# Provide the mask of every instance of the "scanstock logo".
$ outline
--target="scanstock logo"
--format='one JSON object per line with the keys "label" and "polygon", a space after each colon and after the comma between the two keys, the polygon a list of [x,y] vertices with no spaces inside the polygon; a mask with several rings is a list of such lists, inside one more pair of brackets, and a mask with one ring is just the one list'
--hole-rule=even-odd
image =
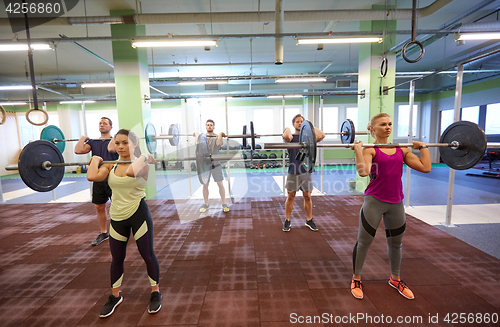
{"label": "scanstock logo", "polygon": [[28,17],[29,28],[35,27],[49,22],[69,12],[78,4],[79,0],[3,0],[5,7],[5,11],[7,14],[13,33],[17,33],[26,29],[25,17]]}

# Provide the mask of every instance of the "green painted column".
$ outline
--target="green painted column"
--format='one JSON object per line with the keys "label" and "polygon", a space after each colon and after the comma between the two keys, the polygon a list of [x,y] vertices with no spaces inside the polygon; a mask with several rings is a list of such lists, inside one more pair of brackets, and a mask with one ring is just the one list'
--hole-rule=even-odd
{"label": "green painted column", "polygon": [[[147,48],[132,48],[130,40],[114,40],[112,43],[117,109],[119,126],[134,131],[138,137],[144,137],[144,133],[145,125],[151,121],[151,111],[150,102],[144,99],[150,95],[149,84],[147,52]],[[133,25],[115,24],[111,26],[111,36],[142,36],[146,34],[144,25]],[[149,199],[156,195],[156,190],[155,171],[154,166],[150,166],[148,181],[146,188],[146,198]],[[135,14],[133,10],[114,10],[109,13],[112,16]],[[140,140],[141,153],[147,153],[147,149],[143,140]]]}
{"label": "green painted column", "polygon": [[[366,131],[366,127],[371,117],[379,113],[387,113],[393,117],[395,100],[395,90],[391,89],[385,92],[383,90],[384,87],[393,87],[395,84],[395,54],[388,54],[386,57],[388,60],[387,74],[383,78],[381,75],[381,66],[384,52],[395,44],[396,40],[396,36],[391,34],[385,36],[382,43],[363,43],[359,45],[358,91],[366,94],[358,97],[358,131]],[[396,21],[360,21],[360,31],[369,31],[396,30]],[[357,174],[356,187],[357,190],[363,193],[369,181],[368,177],[361,177]],[[364,143],[373,143],[374,139],[370,136],[358,135],[357,139],[361,140]],[[385,6],[373,6],[373,9],[385,9]],[[390,140],[392,142],[392,134]]]}

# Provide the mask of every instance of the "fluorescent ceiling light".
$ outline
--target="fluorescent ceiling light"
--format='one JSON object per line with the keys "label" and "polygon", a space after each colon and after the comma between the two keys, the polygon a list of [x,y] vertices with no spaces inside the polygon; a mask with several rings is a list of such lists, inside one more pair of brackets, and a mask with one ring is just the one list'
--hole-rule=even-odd
{"label": "fluorescent ceiling light", "polygon": [[[26,44],[17,44],[14,43],[10,44],[0,44],[0,51],[27,51],[28,49],[28,45]],[[49,44],[32,43],[31,45],[31,49],[34,50],[50,50],[51,48]]]}
{"label": "fluorescent ceiling light", "polygon": [[151,99],[148,101],[153,102],[161,102],[165,99],[159,98],[153,98],[155,99]]}
{"label": "fluorescent ceiling light", "polygon": [[21,105],[25,105],[28,103],[24,102],[0,102],[0,105],[3,106],[12,106]]}
{"label": "fluorescent ceiling light", "polygon": [[63,104],[79,104],[83,103],[85,104],[90,103],[94,103],[97,101],[93,100],[84,100],[82,101],[76,100],[72,101],[61,101],[58,103]]}
{"label": "fluorescent ceiling light", "polygon": [[213,40],[179,40],[175,41],[173,40],[171,41],[138,41],[132,42],[132,47],[136,48],[137,47],[180,47],[201,46],[217,46],[217,41]]}
{"label": "fluorescent ceiling light", "polygon": [[300,83],[319,82],[326,82],[326,78],[324,77],[313,77],[309,78],[281,78],[275,79],[275,82],[278,83]]}
{"label": "fluorescent ceiling light", "polygon": [[0,90],[28,90],[32,89],[32,86],[30,85],[10,85],[8,86],[0,86]]}
{"label": "fluorescent ceiling light", "polygon": [[182,81],[178,82],[178,85],[199,85],[216,84],[228,84],[228,81],[226,80],[208,80],[206,81]]}
{"label": "fluorescent ceiling light", "polygon": [[351,43],[369,43],[376,42],[380,43],[383,39],[380,37],[352,37],[346,38],[348,37],[344,38],[325,38],[321,39],[311,38],[297,39],[297,44],[330,44]]}
{"label": "fluorescent ceiling light", "polygon": [[[282,95],[270,95],[272,96],[267,96],[267,98],[272,99],[282,99],[283,97]],[[285,95],[284,97],[287,98],[303,98],[303,95]]]}
{"label": "fluorescent ceiling light", "polygon": [[82,86],[80,87],[85,88],[100,88],[115,87],[115,83],[85,83],[80,85]]}
{"label": "fluorescent ceiling light", "polygon": [[465,34],[459,34],[458,41],[471,40],[487,40],[500,39],[500,33],[467,33]]}

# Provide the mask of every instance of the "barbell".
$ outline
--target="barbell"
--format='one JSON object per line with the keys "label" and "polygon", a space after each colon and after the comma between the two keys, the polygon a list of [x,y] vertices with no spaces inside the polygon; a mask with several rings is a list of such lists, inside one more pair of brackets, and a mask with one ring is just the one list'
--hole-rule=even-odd
{"label": "barbell", "polygon": [[[20,154],[17,165],[6,166],[5,170],[18,170],[23,181],[27,186],[36,191],[43,192],[47,192],[56,188],[60,183],[64,175],[64,167],[69,166],[73,166],[88,165],[88,162],[81,162],[65,163],[62,154],[54,143],[44,140],[38,140],[29,143],[23,148]],[[208,144],[208,140],[205,134],[199,134],[198,139],[195,157],[160,159],[157,161],[196,161],[197,172],[200,183],[205,184],[209,181],[211,174],[212,161],[222,161],[234,159],[235,155],[211,155]],[[130,163],[134,161],[118,161],[106,161],[102,162],[111,164],[120,163]]]}
{"label": "barbell", "polygon": [[[440,138],[440,143],[433,143],[425,144],[429,147],[439,147],[440,156],[444,163],[451,168],[458,170],[465,170],[474,167],[483,157],[487,148],[500,148],[500,143],[487,143],[486,137],[483,131],[477,124],[467,121],[458,121],[450,125],[442,134]],[[297,156],[307,171],[311,171],[315,165],[317,148],[350,148],[355,144],[317,144],[314,128],[313,124],[309,121],[305,121],[302,125],[299,136],[299,143],[264,143],[264,149],[292,149],[296,148],[301,149]],[[363,144],[363,147],[383,147],[387,148],[402,147],[412,147],[413,143],[403,143],[399,144]]]}
{"label": "barbell", "polygon": [[[369,132],[356,132],[355,129],[354,124],[351,119],[346,119],[341,125],[340,132],[329,132],[324,135],[340,135],[341,143],[345,144],[354,142],[355,135],[369,135]],[[255,134],[254,130],[254,126],[253,122],[250,122],[250,134],[249,136],[251,140],[251,149],[254,150],[255,148],[255,139],[262,137],[273,137],[277,136],[281,137],[283,134],[276,133],[274,134]],[[243,140],[243,147],[246,147],[247,143],[246,137]],[[243,134],[246,134],[246,124],[243,129]]]}
{"label": "barbell", "polygon": [[[157,148],[157,140],[164,139],[168,139],[171,146],[177,146],[181,136],[188,136],[192,138],[193,134],[181,134],[177,124],[170,124],[168,134],[156,134],[156,129],[152,123],[147,123],[145,129],[144,138],[140,137],[140,139],[145,139],[146,143],[146,147],[149,153],[154,154]],[[45,140],[51,142],[59,149],[61,153],[65,151],[65,142],[78,141],[81,139],[66,139],[61,129],[54,125],[49,125],[42,130],[40,136],[40,140]],[[347,119],[342,123],[340,132],[324,133],[327,135],[340,135],[342,144],[351,143],[355,140],[355,135],[366,135],[370,133],[366,132],[356,132],[353,123],[350,119]],[[251,149],[255,150],[255,138],[274,136],[282,136],[282,134],[255,134],[253,122],[250,122],[249,134],[247,131],[247,126],[244,124],[242,134],[234,135],[226,135],[225,138],[241,138],[243,147],[247,148],[247,139],[251,139]],[[101,138],[98,140],[111,140],[111,138]],[[217,137],[217,135],[206,135],[206,137]]]}

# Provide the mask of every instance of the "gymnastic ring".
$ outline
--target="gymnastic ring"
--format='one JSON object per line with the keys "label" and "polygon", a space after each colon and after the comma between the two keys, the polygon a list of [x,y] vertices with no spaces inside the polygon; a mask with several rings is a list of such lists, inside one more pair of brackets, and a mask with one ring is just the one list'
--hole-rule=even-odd
{"label": "gymnastic ring", "polygon": [[6,118],[7,114],[6,111],[3,106],[0,106],[0,111],[2,116],[0,120],[0,125],[4,124],[6,122]]}
{"label": "gymnastic ring", "polygon": [[[425,52],[424,47],[422,43],[416,40],[412,40],[405,44],[403,48],[402,49],[402,55],[405,61],[409,63],[415,63],[419,61],[423,56],[424,52]],[[406,57],[406,50],[409,45],[412,45],[410,44],[415,44],[419,46],[421,51],[420,50],[420,55],[415,59],[413,60]]]}
{"label": "gymnastic ring", "polygon": [[[26,113],[26,118],[30,124],[37,126],[41,126],[46,124],[47,123],[49,118],[48,114],[45,110],[38,108],[39,109],[34,108],[30,108]],[[38,110],[45,114],[45,119],[43,122],[39,123],[32,122],[29,117],[29,114],[34,110]]]}
{"label": "gymnastic ring", "polygon": [[382,60],[382,62],[380,68],[380,73],[381,77],[386,77],[386,76],[388,69],[388,60],[385,56]]}

